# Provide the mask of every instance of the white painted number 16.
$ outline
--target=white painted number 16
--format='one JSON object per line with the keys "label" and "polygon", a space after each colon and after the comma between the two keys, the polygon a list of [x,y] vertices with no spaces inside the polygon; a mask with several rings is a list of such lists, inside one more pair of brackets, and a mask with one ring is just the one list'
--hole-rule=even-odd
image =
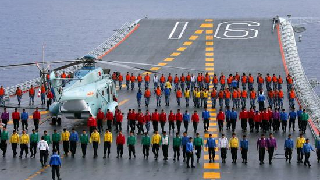
{"label": "white painted number 16", "polygon": [[251,21],[244,21],[246,22],[240,21],[242,22],[225,22],[219,23],[215,33],[215,38],[226,39],[245,39],[256,38],[258,35],[258,29],[255,29],[260,26],[260,23]]}

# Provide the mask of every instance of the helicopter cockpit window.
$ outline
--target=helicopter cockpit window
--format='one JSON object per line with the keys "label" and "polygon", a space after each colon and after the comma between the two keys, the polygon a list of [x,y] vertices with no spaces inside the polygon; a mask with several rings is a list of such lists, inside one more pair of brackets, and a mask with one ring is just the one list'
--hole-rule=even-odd
{"label": "helicopter cockpit window", "polygon": [[107,98],[109,102],[109,87],[107,87],[106,90],[106,97],[107,95],[106,100]]}
{"label": "helicopter cockpit window", "polygon": [[101,93],[102,95],[103,97],[104,95],[104,91],[103,89]]}

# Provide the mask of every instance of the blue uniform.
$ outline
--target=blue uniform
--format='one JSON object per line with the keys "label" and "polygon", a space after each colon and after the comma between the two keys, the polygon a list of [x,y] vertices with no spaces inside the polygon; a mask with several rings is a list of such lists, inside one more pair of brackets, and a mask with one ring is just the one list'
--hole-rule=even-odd
{"label": "blue uniform", "polygon": [[184,113],[183,116],[183,121],[186,122],[190,122],[190,114],[188,113]]}
{"label": "blue uniform", "polygon": [[310,143],[305,143],[303,146],[303,153],[305,154],[306,153],[310,153],[310,151],[314,151],[314,150]]}
{"label": "blue uniform", "polygon": [[182,140],[182,144],[181,142],[182,146],[185,146],[189,141],[189,137],[188,136],[184,137],[183,135]]}
{"label": "blue uniform", "polygon": [[261,93],[258,97],[258,102],[264,102],[265,100],[265,96],[262,94]]}
{"label": "blue uniform", "polygon": [[244,149],[248,149],[248,144],[249,146],[248,141],[247,139],[243,140],[240,140],[240,148]]}
{"label": "blue uniform", "polygon": [[215,148],[216,147],[216,143],[215,138],[208,138],[207,140],[206,147],[211,148]]}
{"label": "blue uniform", "polygon": [[59,155],[57,154],[53,154],[50,159],[49,164],[50,165],[52,166],[55,165],[61,166],[61,160]]}
{"label": "blue uniform", "polygon": [[186,145],[186,152],[193,152],[193,143],[192,142],[188,142]]}
{"label": "blue uniform", "polygon": [[291,119],[295,120],[297,116],[297,113],[293,111],[292,110],[289,114],[290,119]]}
{"label": "blue uniform", "polygon": [[237,112],[236,111],[232,111],[230,114],[230,119],[237,119],[238,115],[237,117]]}
{"label": "blue uniform", "polygon": [[76,141],[77,143],[78,139],[79,141],[78,134],[77,132],[74,132],[70,134],[69,140],[72,141]]}
{"label": "blue uniform", "polygon": [[294,145],[294,143],[292,139],[291,138],[287,138],[285,141],[284,146],[284,148],[288,148],[293,149]]}
{"label": "blue uniform", "polygon": [[21,116],[21,120],[28,120],[29,115],[28,114],[27,112],[22,112]]}
{"label": "blue uniform", "polygon": [[202,118],[205,119],[209,119],[210,118],[210,114],[209,111],[203,111],[202,114]]}
{"label": "blue uniform", "polygon": [[287,121],[288,117],[287,113],[285,112],[280,112],[280,120],[283,121]]}

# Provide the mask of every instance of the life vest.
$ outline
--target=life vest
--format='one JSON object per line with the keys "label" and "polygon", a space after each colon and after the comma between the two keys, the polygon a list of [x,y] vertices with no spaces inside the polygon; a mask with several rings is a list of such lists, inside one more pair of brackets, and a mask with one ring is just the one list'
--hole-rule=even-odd
{"label": "life vest", "polygon": [[278,79],[278,83],[281,84],[283,84],[283,80],[280,76]]}
{"label": "life vest", "polygon": [[118,76],[118,80],[122,82],[123,80],[123,76],[121,74]]}
{"label": "life vest", "polygon": [[173,79],[171,75],[170,74],[167,79],[171,84]]}
{"label": "life vest", "polygon": [[144,78],[145,82],[149,82],[150,80],[150,76],[148,75],[147,74]]}
{"label": "life vest", "polygon": [[221,91],[218,93],[219,99],[223,99],[224,97],[224,93],[225,92]]}
{"label": "life vest", "polygon": [[242,80],[241,80],[243,84],[244,82],[244,85],[247,81],[247,76],[242,76]]}
{"label": "life vest", "polygon": [[230,84],[231,84],[233,79],[234,78],[230,77],[227,79],[227,83]]}
{"label": "life vest", "polygon": [[282,90],[279,91],[279,96],[278,94],[279,98],[283,98],[284,96],[284,94]]}
{"label": "life vest", "polygon": [[174,81],[175,84],[179,83],[179,77],[175,76]]}
{"label": "life vest", "polygon": [[256,92],[255,91],[251,91],[250,93],[250,97],[251,99],[255,99],[256,97]]}
{"label": "life vest", "polygon": [[211,98],[216,98],[217,94],[216,90],[212,90],[211,93]]}
{"label": "life vest", "polygon": [[151,97],[151,93],[150,90],[145,90],[144,97],[146,98],[150,98]]}
{"label": "life vest", "polygon": [[250,83],[254,83],[254,78],[251,76],[249,76],[248,81]]}
{"label": "life vest", "polygon": [[180,79],[181,82],[185,82],[185,77],[183,76],[181,76]]}
{"label": "life vest", "polygon": [[243,90],[241,94],[242,99],[243,98],[247,98],[247,91],[245,90]]}
{"label": "life vest", "polygon": [[142,76],[140,74],[138,77],[137,75],[137,80],[138,82],[142,82]]}
{"label": "life vest", "polygon": [[289,95],[290,99],[296,98],[295,97],[295,95],[294,91],[290,91]]}
{"label": "life vest", "polygon": [[0,88],[0,96],[2,96],[6,93],[5,92],[3,88]]}
{"label": "life vest", "polygon": [[159,89],[156,89],[156,94],[157,96],[161,96],[161,92],[162,94],[161,89],[157,88]]}
{"label": "life vest", "polygon": [[130,81],[130,75],[128,73],[126,76],[126,81]]}
{"label": "life vest", "polygon": [[163,76],[160,77],[160,82],[163,83],[165,83],[165,77]]}
{"label": "life vest", "polygon": [[213,84],[218,84],[218,78],[217,77],[213,77]]}
{"label": "life vest", "polygon": [[135,76],[131,76],[130,79],[131,82],[134,82],[136,80]]}
{"label": "life vest", "polygon": [[176,95],[177,98],[182,98],[182,94],[181,90],[177,90]]}
{"label": "life vest", "polygon": [[225,76],[220,76],[220,82],[221,84],[225,84]]}
{"label": "life vest", "polygon": [[278,80],[276,76],[273,76],[272,79],[272,80],[275,84]]}
{"label": "life vest", "polygon": [[231,95],[230,91],[225,91],[225,97],[226,99],[230,99]]}
{"label": "life vest", "polygon": [[260,84],[264,83],[264,79],[262,77],[258,77],[258,83]]}
{"label": "life vest", "polygon": [[271,76],[268,76],[265,78],[266,82],[270,83],[272,80]]}

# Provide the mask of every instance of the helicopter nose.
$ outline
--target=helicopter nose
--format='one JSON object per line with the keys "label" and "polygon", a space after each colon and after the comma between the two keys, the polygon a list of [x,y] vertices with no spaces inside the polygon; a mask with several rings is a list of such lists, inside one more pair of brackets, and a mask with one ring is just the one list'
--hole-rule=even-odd
{"label": "helicopter nose", "polygon": [[81,100],[69,100],[65,102],[64,102],[62,106],[62,108],[66,111],[78,112],[81,111],[86,111],[88,110],[88,106],[86,102],[87,101]]}

